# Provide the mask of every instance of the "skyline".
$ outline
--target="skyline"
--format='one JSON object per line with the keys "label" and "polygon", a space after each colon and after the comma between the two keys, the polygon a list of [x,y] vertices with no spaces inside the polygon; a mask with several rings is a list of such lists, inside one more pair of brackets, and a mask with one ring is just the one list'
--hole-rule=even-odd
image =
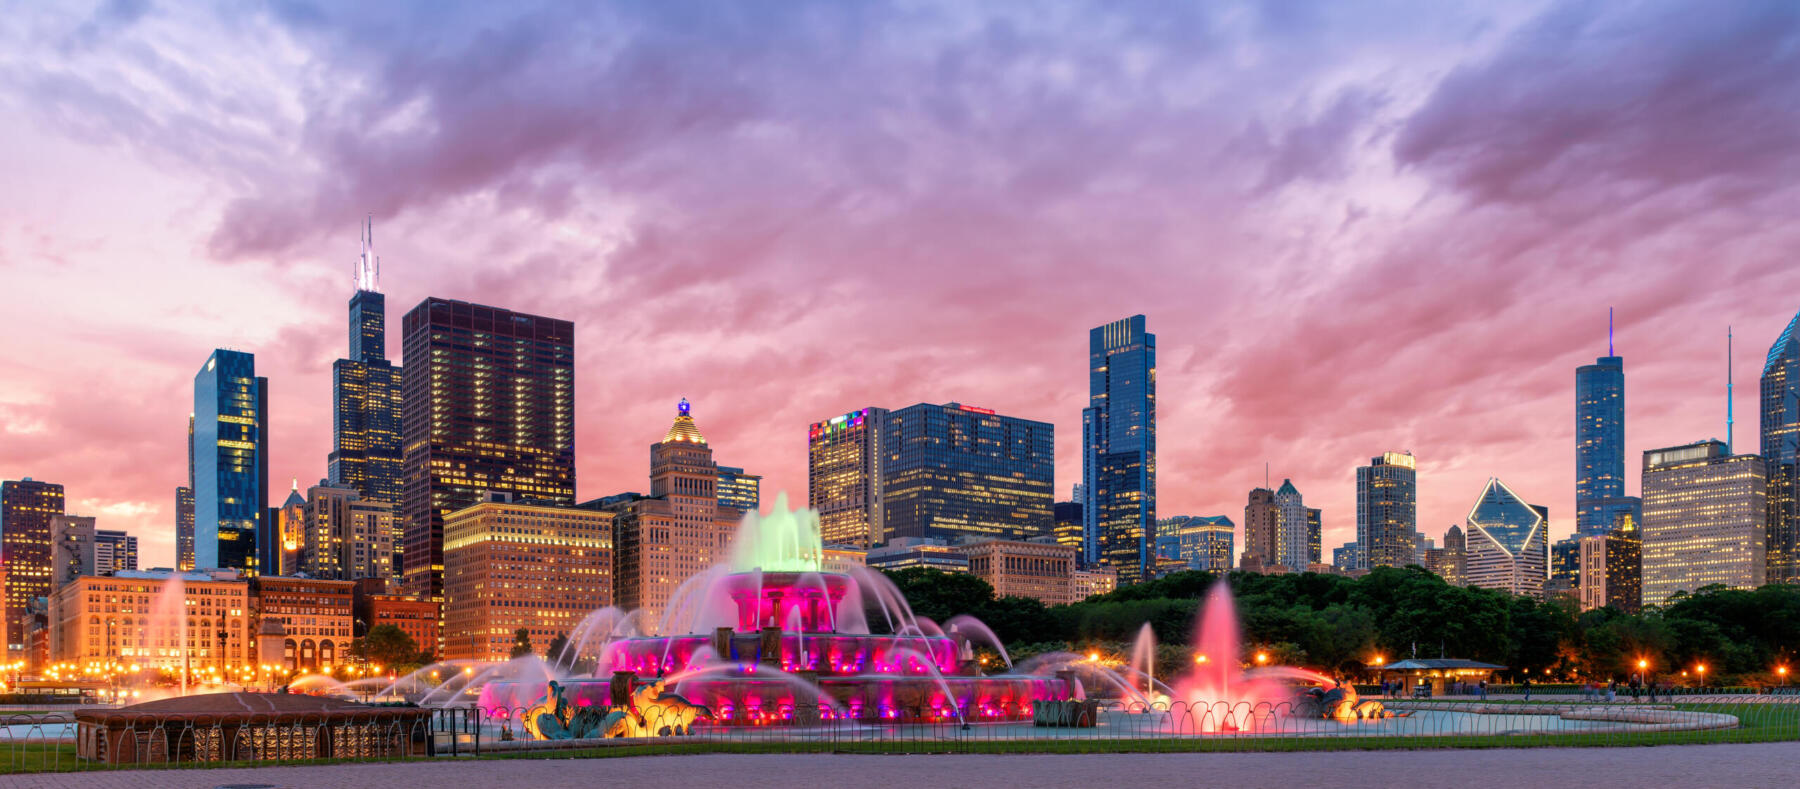
{"label": "skyline", "polygon": [[[1660,8],[1414,9],[1411,28],[1322,7],[1261,19],[1253,7],[1166,21],[1138,6],[1045,13],[948,7],[911,16],[812,8],[799,20],[680,15],[611,7],[573,29],[608,33],[606,53],[575,55],[551,10],[454,9],[430,37],[404,38],[402,17],[362,25],[145,8],[127,22],[27,7],[0,27],[0,129],[12,140],[0,162],[20,187],[0,196],[0,303],[22,328],[0,353],[0,476],[64,484],[70,511],[139,536],[143,566],[170,566],[193,372],[216,347],[251,351],[271,385],[271,488],[323,478],[331,440],[331,362],[342,356],[358,224],[370,212],[396,316],[433,295],[575,321],[578,501],[642,487],[642,454],[665,430],[669,405],[686,396],[718,453],[797,501],[805,495],[806,425],[854,409],[958,401],[1056,425],[1056,500],[1078,481],[1087,330],[1141,312],[1160,340],[1158,516],[1238,516],[1266,461],[1324,511],[1324,546],[1354,539],[1355,467],[1387,451],[1418,457],[1420,530],[1436,541],[1470,509],[1490,476],[1551,509],[1552,540],[1574,531],[1574,369],[1604,353],[1606,308],[1618,307],[1617,349],[1628,365],[1626,492],[1638,493],[1642,451],[1724,436],[1725,326],[1738,337],[1738,412],[1757,413],[1756,363],[1794,314],[1800,232],[1782,214],[1795,201],[1799,119],[1794,8],[1745,4],[1702,12]],[[866,52],[843,51],[802,21],[873,38]],[[709,42],[742,60],[739,81],[714,80]],[[1299,67],[1282,57],[1315,47],[1325,54]],[[544,79],[593,67],[590,80]],[[197,46],[232,35],[243,47]],[[1628,44],[1607,33],[1642,26]]]}

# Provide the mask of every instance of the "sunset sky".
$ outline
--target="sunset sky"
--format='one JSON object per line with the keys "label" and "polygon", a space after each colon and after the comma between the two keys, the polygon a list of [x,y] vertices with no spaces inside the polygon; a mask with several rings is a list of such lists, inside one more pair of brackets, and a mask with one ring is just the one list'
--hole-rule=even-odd
{"label": "sunset sky", "polygon": [[1077,481],[1088,328],[1141,312],[1159,338],[1159,514],[1241,514],[1249,488],[1288,477],[1324,515],[1326,551],[1354,537],[1354,467],[1387,450],[1419,456],[1420,527],[1433,539],[1464,517],[1490,475],[1551,510],[1555,537],[1572,532],[1574,368],[1605,354],[1609,305],[1627,370],[1629,492],[1644,450],[1725,434],[1726,325],[1737,333],[1737,448],[1754,452],[1761,358],[1800,304],[1800,3],[1093,2],[375,3],[0,3],[0,476],[63,482],[72,511],[140,535],[144,567],[173,562],[173,489],[185,481],[185,431],[194,374],[215,346],[252,351],[272,386],[272,503],[323,476],[330,439],[330,362],[343,355],[359,223],[372,214],[398,358],[398,316],[430,294],[575,320],[579,497],[647,488],[648,453],[685,395],[720,461],[765,474],[765,507],[781,489],[804,501],[806,425],[858,407],[956,401],[1056,423],[1058,499]]}

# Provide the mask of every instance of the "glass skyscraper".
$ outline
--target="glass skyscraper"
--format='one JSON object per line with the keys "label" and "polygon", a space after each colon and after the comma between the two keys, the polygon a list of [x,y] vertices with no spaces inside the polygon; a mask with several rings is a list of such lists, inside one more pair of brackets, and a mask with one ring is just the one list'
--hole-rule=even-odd
{"label": "glass skyscraper", "polygon": [[193,479],[194,511],[194,566],[198,569],[241,569],[255,573],[259,567],[276,567],[276,540],[268,506],[268,380],[256,376],[253,354],[221,349],[213,351],[194,380]]}
{"label": "glass skyscraper", "polygon": [[1370,465],[1357,467],[1357,510],[1358,568],[1384,566],[1401,567],[1418,562],[1422,547],[1415,538],[1417,523],[1416,459],[1409,453],[1389,453],[1371,459]]}
{"label": "glass skyscraper", "polygon": [[760,506],[760,491],[761,475],[749,474],[741,467],[718,466],[717,497],[719,505],[743,512],[759,511]]}
{"label": "glass skyscraper", "polygon": [[1761,376],[1761,443],[1760,450],[1767,473],[1767,582],[1772,583],[1800,583],[1800,314],[1796,314],[1770,349]]}
{"label": "glass skyscraper", "polygon": [[1228,516],[1173,516],[1161,520],[1157,526],[1158,557],[1183,561],[1190,570],[1223,572],[1232,569],[1235,552],[1235,524]]}
{"label": "glass skyscraper", "polygon": [[1498,479],[1490,479],[1467,518],[1467,534],[1466,583],[1471,586],[1506,591],[1516,595],[1542,598],[1547,575],[1549,514],[1547,508],[1529,504]]}
{"label": "glass skyscraper", "polygon": [[357,289],[349,301],[349,356],[333,364],[334,423],[333,448],[328,457],[327,477],[331,485],[354,490],[364,499],[399,505],[402,479],[400,370],[390,363],[385,354],[385,297],[377,288],[376,264],[372,249],[372,230],[365,227],[362,253],[358,260]]}
{"label": "glass skyscraper", "polygon": [[923,403],[889,412],[883,421],[881,441],[885,540],[906,537],[947,540],[991,538],[1028,539],[1052,534],[1054,454],[1053,424],[999,415],[991,410],[953,403],[940,405]]}
{"label": "glass skyscraper", "polygon": [[575,493],[573,323],[453,300],[428,297],[403,319],[403,462],[404,578],[409,594],[442,598],[444,516],[482,501],[483,492],[510,493],[519,498],[572,506]]}
{"label": "glass skyscraper", "polygon": [[1091,329],[1089,342],[1090,404],[1083,412],[1084,552],[1088,561],[1107,563],[1116,569],[1121,585],[1147,580],[1154,570],[1156,546],[1155,336],[1146,331],[1146,316],[1138,315]]}
{"label": "glass skyscraper", "polygon": [[882,425],[888,410],[871,406],[810,424],[808,438],[809,506],[819,512],[821,537],[826,544],[851,545],[865,549],[884,542],[882,475]]}
{"label": "glass skyscraper", "polygon": [[1579,367],[1576,376],[1576,535],[1581,536],[1601,535],[1610,530],[1619,513],[1641,513],[1641,499],[1625,496],[1625,384],[1622,357],[1610,355],[1598,358],[1594,364]]}

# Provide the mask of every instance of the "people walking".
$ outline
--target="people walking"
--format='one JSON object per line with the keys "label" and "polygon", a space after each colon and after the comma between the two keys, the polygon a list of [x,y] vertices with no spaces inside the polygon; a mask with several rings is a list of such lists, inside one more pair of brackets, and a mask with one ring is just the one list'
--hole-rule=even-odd
{"label": "people walking", "polygon": [[1531,682],[1528,677],[1522,681],[1525,702],[1526,701],[1530,701],[1531,697]]}

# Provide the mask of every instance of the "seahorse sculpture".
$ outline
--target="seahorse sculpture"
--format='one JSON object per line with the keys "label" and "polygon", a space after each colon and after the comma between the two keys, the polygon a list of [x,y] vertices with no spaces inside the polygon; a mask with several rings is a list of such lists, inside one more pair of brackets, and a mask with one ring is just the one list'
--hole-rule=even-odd
{"label": "seahorse sculpture", "polygon": [[667,692],[661,679],[637,685],[624,707],[586,708],[574,709],[565,700],[562,687],[555,681],[547,682],[545,698],[525,711],[522,722],[526,732],[536,739],[580,739],[592,737],[634,737],[683,736],[692,734],[696,723],[714,720],[708,707],[694,704],[677,694]]}

